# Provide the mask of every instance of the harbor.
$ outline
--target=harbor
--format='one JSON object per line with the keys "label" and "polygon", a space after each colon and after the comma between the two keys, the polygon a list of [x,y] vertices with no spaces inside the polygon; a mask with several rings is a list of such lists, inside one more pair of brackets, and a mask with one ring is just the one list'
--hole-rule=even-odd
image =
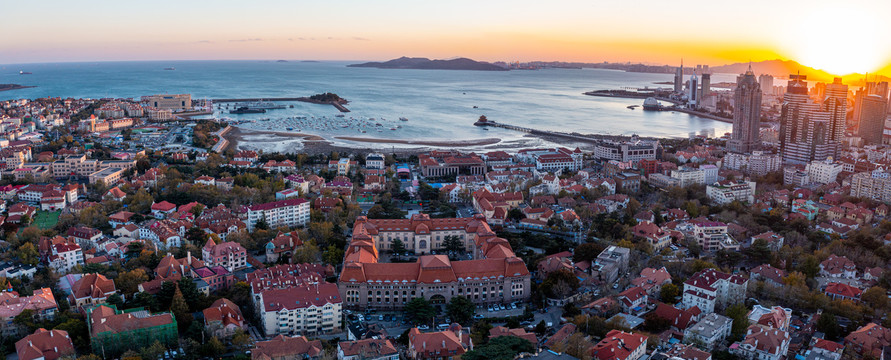
{"label": "harbor", "polygon": [[323,101],[315,100],[309,97],[280,97],[276,98],[231,98],[209,99],[215,103],[237,103],[260,102],[291,102],[296,101],[324,105],[331,105],[341,112],[350,112],[350,110],[344,106],[345,101],[341,102],[333,101]]}

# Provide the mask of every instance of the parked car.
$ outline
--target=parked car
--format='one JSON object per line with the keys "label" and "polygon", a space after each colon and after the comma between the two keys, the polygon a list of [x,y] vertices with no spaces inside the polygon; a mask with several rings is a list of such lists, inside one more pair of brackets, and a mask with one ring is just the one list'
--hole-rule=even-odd
{"label": "parked car", "polygon": [[473,319],[483,319],[484,317],[483,315],[479,314],[475,314],[473,317]]}
{"label": "parked car", "polygon": [[417,327],[419,328],[417,329],[422,330],[429,330],[429,326],[425,325],[421,325]]}

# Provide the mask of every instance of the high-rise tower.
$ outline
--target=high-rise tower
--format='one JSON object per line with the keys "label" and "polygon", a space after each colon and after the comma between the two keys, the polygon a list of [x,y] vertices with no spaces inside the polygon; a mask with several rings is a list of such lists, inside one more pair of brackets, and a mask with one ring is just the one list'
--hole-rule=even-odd
{"label": "high-rise tower", "polygon": [[681,93],[683,89],[683,62],[681,59],[681,65],[676,70],[675,76],[674,79],[674,92],[677,93]]}
{"label": "high-rise tower", "polygon": [[730,152],[747,153],[758,149],[760,144],[760,124],[762,93],[760,85],[755,76],[750,66],[744,75],[739,79],[734,95],[734,115],[731,139],[728,144]]}

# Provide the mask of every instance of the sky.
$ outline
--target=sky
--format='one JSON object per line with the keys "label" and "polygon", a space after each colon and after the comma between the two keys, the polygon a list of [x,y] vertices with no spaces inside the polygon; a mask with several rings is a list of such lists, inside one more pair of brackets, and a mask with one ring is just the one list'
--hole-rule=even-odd
{"label": "sky", "polygon": [[235,1],[161,0],[142,2],[130,1],[4,0],[0,25],[0,63],[142,60],[282,59],[295,60],[385,60],[401,56],[440,58],[466,57],[486,61],[524,61],[641,62],[655,64],[676,64],[683,58],[685,64],[718,64],[776,59],[791,60],[840,75],[856,72],[878,72],[891,75],[891,23],[881,17],[891,15],[891,1],[836,0],[830,1],[746,0],[738,1],[666,0],[438,1],[341,0],[337,1]]}

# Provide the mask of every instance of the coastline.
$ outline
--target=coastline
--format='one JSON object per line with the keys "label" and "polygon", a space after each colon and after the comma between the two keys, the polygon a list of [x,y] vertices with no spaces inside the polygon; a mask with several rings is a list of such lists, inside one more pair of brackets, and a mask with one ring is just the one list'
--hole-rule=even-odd
{"label": "coastline", "polygon": [[554,146],[558,144],[568,144],[564,139],[557,139],[540,136],[527,135],[520,139],[506,140],[499,138],[489,138],[466,140],[440,140],[422,141],[343,136],[333,138],[344,142],[335,142],[318,135],[302,133],[275,131],[255,130],[232,126],[232,129],[223,136],[228,143],[225,150],[253,150],[265,152],[293,153],[298,152],[310,154],[327,154],[333,151],[344,153],[369,152],[379,152],[385,148],[387,153],[408,154],[415,154],[425,152],[439,148],[459,148],[465,151],[485,151],[511,149],[518,149],[530,147]]}
{"label": "coastline", "polygon": [[503,140],[499,138],[488,138],[468,140],[446,141],[445,140],[439,141],[419,141],[411,140],[389,139],[361,137],[339,136],[334,136],[335,139],[359,142],[386,144],[395,144],[416,145],[442,147],[478,146],[491,145],[499,143]]}
{"label": "coastline", "polygon": [[0,84],[0,91],[7,91],[23,89],[32,88],[36,88],[36,86],[31,86],[15,84]]}

